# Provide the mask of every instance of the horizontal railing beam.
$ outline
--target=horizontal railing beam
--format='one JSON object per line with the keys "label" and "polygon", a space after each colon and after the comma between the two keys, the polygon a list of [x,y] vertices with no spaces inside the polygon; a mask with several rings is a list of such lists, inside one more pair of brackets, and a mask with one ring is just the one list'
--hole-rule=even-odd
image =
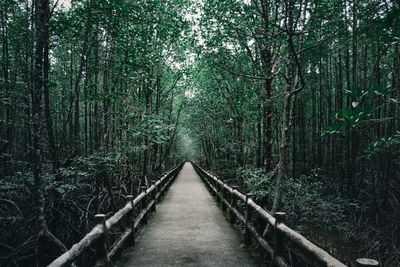
{"label": "horizontal railing beam", "polygon": [[111,248],[108,254],[108,258],[110,259],[121,249],[132,233],[133,229],[131,228],[127,228],[121,236],[119,237]]}
{"label": "horizontal railing beam", "polygon": [[[203,179],[208,185],[209,187],[227,208],[233,212],[237,219],[241,221],[251,233],[252,235],[258,242],[272,257],[274,254],[274,249],[262,236],[251,223],[246,221],[246,217],[230,204],[212,183],[217,184],[232,195],[244,203],[255,212],[264,220],[273,227],[275,226],[276,220],[273,216],[256,203],[250,198],[246,202],[246,196],[238,191],[233,189],[215,176],[201,168],[201,167],[193,163],[196,170]],[[311,256],[321,264],[321,265],[329,267],[342,267],[346,266],[327,252],[317,246],[303,236],[282,223],[280,223],[274,228],[278,235],[281,235]],[[275,264],[283,267],[288,265],[283,257],[277,256],[275,259]]]}
{"label": "horizontal railing beam", "polygon": [[124,206],[126,207],[124,207],[114,214],[113,216],[106,220],[106,225],[109,230],[111,228],[120,221],[127,213],[131,211],[133,207],[131,202],[128,203]]}
{"label": "horizontal railing beam", "polygon": [[[232,206],[227,200],[223,198],[222,194],[218,192],[218,191],[209,181],[205,180],[205,181],[208,185],[216,194],[227,208],[234,213],[234,215],[241,223],[245,225],[247,229],[251,232],[253,236],[266,251],[271,255],[273,254],[273,248],[257,231],[252,225],[252,224],[247,222],[245,217],[239,211],[239,210]],[[280,267],[288,267],[289,265],[287,264],[285,259],[280,256],[279,256],[275,258],[275,263]],[[241,199],[240,195],[242,195],[239,191],[235,190],[234,190],[228,186],[223,187],[231,193],[236,192],[239,194],[239,198]]]}
{"label": "horizontal railing beam", "polygon": [[51,263],[48,267],[55,267],[68,266],[73,263],[75,259],[95,241],[102,235],[104,231],[100,225],[97,225],[82,239],[77,243],[72,246],[70,250],[69,250],[63,254]]}
{"label": "horizontal railing beam", "polygon": [[[130,199],[128,203],[123,208],[119,210],[111,217],[105,221],[103,225],[99,224],[94,227],[85,237],[71,247],[72,248],[60,256],[46,267],[57,267],[70,266],[78,257],[99,240],[106,234],[107,230],[111,228],[121,221],[125,216],[133,211],[135,207],[139,207],[142,202],[146,198],[146,206],[141,210],[137,216],[133,218],[134,222],[132,226],[127,228],[119,237],[110,248],[106,256],[110,259],[122,248],[124,244],[139,226],[150,210],[156,204],[157,200],[161,197],[163,192],[167,189],[179,172],[183,165],[183,163],[163,175],[163,176],[144,191],[139,194],[134,200]],[[153,196],[154,194],[156,196],[151,199],[149,197]],[[161,189],[159,185],[163,185]]]}

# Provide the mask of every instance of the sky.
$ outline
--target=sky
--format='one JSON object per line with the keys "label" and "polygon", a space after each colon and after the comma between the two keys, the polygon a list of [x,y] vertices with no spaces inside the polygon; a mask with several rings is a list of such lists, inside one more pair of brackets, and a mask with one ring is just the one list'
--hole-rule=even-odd
{"label": "sky", "polygon": [[59,0],[58,3],[57,8],[61,8],[63,6],[66,8],[70,8],[71,6],[71,0]]}

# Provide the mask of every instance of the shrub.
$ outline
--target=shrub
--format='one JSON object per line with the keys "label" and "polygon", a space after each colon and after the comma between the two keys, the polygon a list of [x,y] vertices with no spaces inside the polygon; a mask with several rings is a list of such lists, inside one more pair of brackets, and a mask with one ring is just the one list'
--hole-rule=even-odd
{"label": "shrub", "polygon": [[[343,231],[348,230],[349,225],[346,221],[347,211],[349,210],[360,209],[359,205],[334,194],[327,194],[323,191],[326,187],[324,185],[323,178],[316,173],[306,176],[305,175],[295,179],[291,178],[286,179],[283,189],[282,204],[281,210],[288,212],[289,222],[295,223],[296,227],[305,223],[317,226],[327,230],[336,230]],[[252,192],[255,196],[256,201],[265,207],[271,207],[275,190],[275,179],[272,178],[270,173],[265,174],[262,169],[247,168],[238,170],[239,175],[241,175],[248,190]]]}

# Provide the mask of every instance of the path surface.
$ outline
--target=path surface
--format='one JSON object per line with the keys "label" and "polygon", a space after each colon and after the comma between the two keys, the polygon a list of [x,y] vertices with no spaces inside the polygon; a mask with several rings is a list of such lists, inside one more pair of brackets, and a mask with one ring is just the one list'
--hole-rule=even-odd
{"label": "path surface", "polygon": [[162,201],[157,207],[157,212],[149,218],[149,222],[139,233],[134,248],[126,250],[121,256],[118,266],[261,266],[256,256],[243,246],[238,232],[232,228],[226,220],[221,211],[190,163],[186,163]]}

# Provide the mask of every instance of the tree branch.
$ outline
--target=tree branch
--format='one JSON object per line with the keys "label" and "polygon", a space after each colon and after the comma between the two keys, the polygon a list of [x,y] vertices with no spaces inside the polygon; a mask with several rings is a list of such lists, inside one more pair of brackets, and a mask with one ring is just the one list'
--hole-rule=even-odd
{"label": "tree branch", "polygon": [[246,78],[250,79],[261,80],[266,80],[266,78],[264,77],[259,77],[246,74],[239,73],[231,70],[219,64],[212,59],[211,59],[213,63],[217,65],[217,67],[221,68],[227,71],[232,74]]}

